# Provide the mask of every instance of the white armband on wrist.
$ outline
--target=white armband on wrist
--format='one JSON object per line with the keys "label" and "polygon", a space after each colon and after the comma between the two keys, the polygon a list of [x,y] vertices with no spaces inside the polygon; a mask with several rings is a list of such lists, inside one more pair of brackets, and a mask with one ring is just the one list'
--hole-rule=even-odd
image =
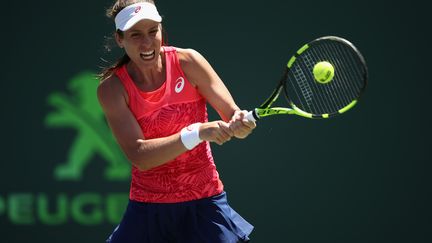
{"label": "white armband on wrist", "polygon": [[185,147],[189,150],[193,149],[195,147],[203,141],[199,136],[199,128],[201,124],[202,123],[194,123],[182,129],[181,132],[180,137],[182,142]]}

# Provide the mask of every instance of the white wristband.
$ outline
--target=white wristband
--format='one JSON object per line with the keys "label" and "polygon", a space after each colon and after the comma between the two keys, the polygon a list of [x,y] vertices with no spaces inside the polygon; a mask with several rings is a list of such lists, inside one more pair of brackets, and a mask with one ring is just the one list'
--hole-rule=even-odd
{"label": "white wristband", "polygon": [[195,123],[186,127],[181,130],[181,140],[184,146],[189,150],[193,149],[196,146],[202,142],[202,141],[199,136],[199,128],[201,124],[202,123]]}

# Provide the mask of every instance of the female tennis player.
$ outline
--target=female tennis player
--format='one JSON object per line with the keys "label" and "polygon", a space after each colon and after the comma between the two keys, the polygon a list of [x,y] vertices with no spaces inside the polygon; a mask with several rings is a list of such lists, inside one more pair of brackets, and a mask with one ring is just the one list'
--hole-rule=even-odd
{"label": "female tennis player", "polygon": [[[114,18],[116,29],[114,36],[119,47],[124,49],[125,54],[116,64],[103,70],[97,94],[109,124],[120,146],[132,164],[132,177],[129,203],[122,220],[106,242],[113,243],[141,243],[148,242],[157,243],[164,242],[195,243],[247,242],[253,227],[229,206],[225,192],[214,163],[210,147],[210,141],[222,145],[233,137],[246,138],[255,127],[255,123],[245,119],[246,111],[239,109],[226,87],[206,59],[196,51],[191,49],[184,49],[163,45],[161,18],[153,1],[119,0],[108,11],[108,16]],[[221,120],[209,122],[206,107],[206,101],[219,113]]]}

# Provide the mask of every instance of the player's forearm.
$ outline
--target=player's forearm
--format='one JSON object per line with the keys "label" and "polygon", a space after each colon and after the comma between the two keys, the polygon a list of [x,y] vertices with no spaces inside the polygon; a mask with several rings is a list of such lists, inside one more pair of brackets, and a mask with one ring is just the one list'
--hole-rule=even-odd
{"label": "player's forearm", "polygon": [[187,151],[180,138],[180,133],[177,133],[168,137],[144,140],[140,139],[136,141],[136,146],[133,150],[128,153],[128,157],[136,167],[142,170],[147,170],[164,164],[174,159],[174,158]]}
{"label": "player's forearm", "polygon": [[222,106],[225,108],[219,109],[213,106],[216,110],[221,118],[226,122],[229,122],[235,113],[236,111],[240,111],[240,108],[233,102],[230,104],[226,104],[228,105]]}
{"label": "player's forearm", "polygon": [[220,120],[211,122],[191,124],[178,133],[167,137],[161,138],[142,140],[144,139],[137,139],[135,147],[129,149],[126,154],[135,166],[142,170],[147,170],[164,164],[190,149],[192,149],[203,141],[214,142],[220,145],[230,140],[234,133],[229,129],[229,124]]}

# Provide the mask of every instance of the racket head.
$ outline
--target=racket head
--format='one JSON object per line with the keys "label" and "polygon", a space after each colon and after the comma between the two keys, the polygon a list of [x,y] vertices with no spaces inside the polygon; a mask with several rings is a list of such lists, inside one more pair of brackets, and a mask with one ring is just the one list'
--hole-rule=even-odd
{"label": "racket head", "polygon": [[[286,68],[285,80],[282,85],[286,99],[293,111],[291,113],[309,118],[329,118],[343,113],[354,107],[367,86],[368,72],[366,62],[359,50],[350,42],[340,37],[332,36],[326,36],[317,39],[301,47],[289,61]],[[313,71],[315,64],[322,61],[329,62],[334,68],[334,77],[330,82],[326,83],[317,82],[314,76]]]}

